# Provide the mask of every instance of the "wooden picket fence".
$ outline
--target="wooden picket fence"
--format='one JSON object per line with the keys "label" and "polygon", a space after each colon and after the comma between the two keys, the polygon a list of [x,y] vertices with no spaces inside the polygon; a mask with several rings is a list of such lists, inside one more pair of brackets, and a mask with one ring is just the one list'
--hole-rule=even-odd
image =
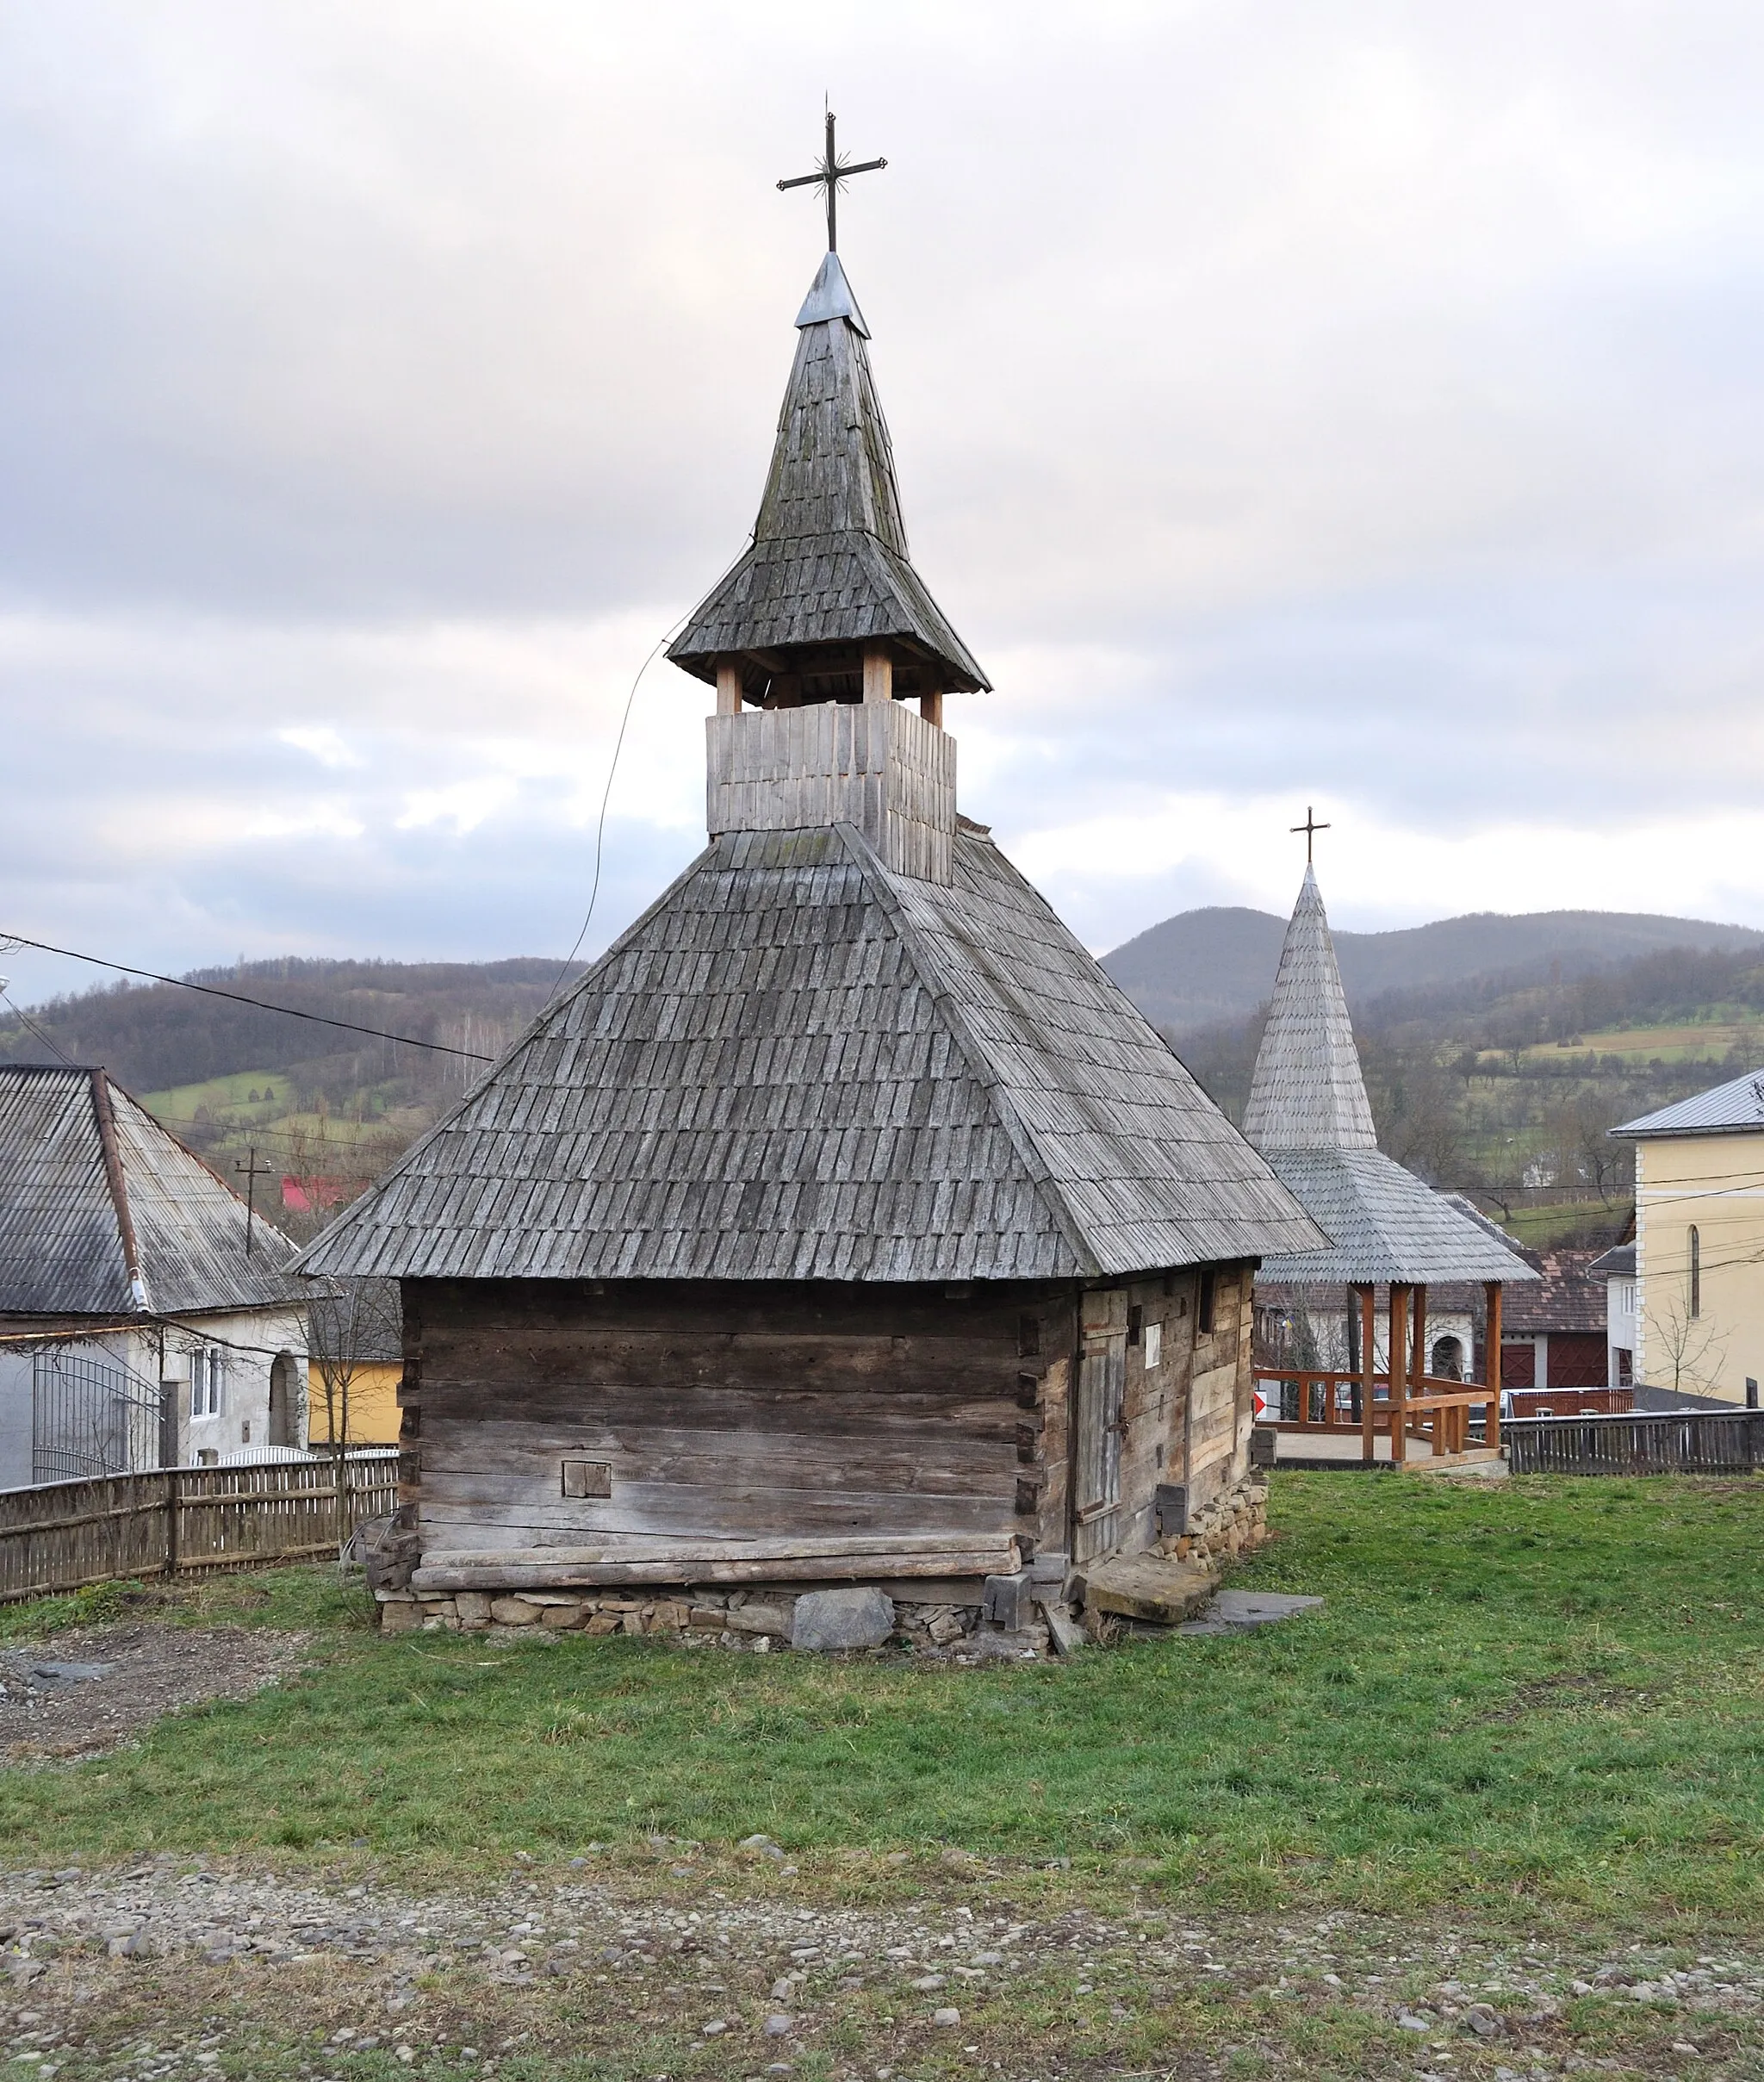
{"label": "wooden picket fence", "polygon": [[1749,1474],[1764,1462],[1764,1412],[1737,1408],[1730,1412],[1673,1412],[1506,1420],[1501,1431],[1512,1472],[1582,1475]]}
{"label": "wooden picket fence", "polygon": [[396,1508],[397,1451],[393,1448],[351,1449],[341,1471],[333,1457],[171,1469],[67,1481],[0,1492],[0,1603],[67,1591],[104,1582],[243,1567],[333,1554],[359,1523]]}

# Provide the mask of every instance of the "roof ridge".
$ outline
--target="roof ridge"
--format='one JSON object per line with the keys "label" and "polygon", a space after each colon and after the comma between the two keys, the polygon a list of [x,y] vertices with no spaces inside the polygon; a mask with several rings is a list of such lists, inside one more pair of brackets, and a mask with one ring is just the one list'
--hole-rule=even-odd
{"label": "roof ridge", "polygon": [[1103,1271],[1063,1189],[964,1014],[935,958],[923,943],[918,927],[885,866],[854,825],[842,823],[833,826],[875,898],[895,926],[902,948],[976,1082],[979,1085],[1041,1197],[1053,1213],[1076,1259],[1098,1277]]}
{"label": "roof ridge", "polygon": [[148,1312],[150,1302],[128,1200],[126,1173],[118,1144],[108,1072],[102,1067],[93,1067],[87,1073],[106,1184],[116,1221],[118,1238],[132,1303],[142,1313]]}

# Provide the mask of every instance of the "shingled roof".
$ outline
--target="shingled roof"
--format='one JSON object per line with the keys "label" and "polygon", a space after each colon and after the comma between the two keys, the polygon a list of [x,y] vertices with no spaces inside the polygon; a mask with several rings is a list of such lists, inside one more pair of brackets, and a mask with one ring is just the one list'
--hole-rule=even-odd
{"label": "shingled roof", "polygon": [[948,885],[891,874],[853,826],[724,835],[512,1049],[463,1103],[303,1255],[305,1271],[386,1276],[933,1281],[1096,1276],[1307,1249],[1324,1240],[1135,1009],[978,827],[960,821]]}
{"label": "shingled roof", "polygon": [[245,1202],[98,1068],[0,1065],[0,1315],[106,1318],[221,1312],[305,1301],[307,1288],[287,1273],[293,1244],[258,1216],[249,1256],[246,1251]]}
{"label": "shingled roof", "polygon": [[1323,902],[1313,867],[1308,865],[1283,943],[1269,1018],[1254,1068],[1244,1125],[1245,1135],[1264,1149],[1376,1149],[1376,1135]]}
{"label": "shingled roof", "polygon": [[1244,1130],[1275,1172],[1332,1240],[1330,1249],[1269,1259],[1262,1275],[1269,1282],[1438,1283],[1451,1281],[1535,1281],[1537,1273],[1487,1225],[1380,1152],[1320,890],[1308,864],[1283,948],[1270,1010],[1253,1074]]}
{"label": "shingled roof", "polygon": [[[911,566],[891,447],[864,344],[869,334],[835,254],[828,253],[796,322],[800,333],[762,501],[748,550],[699,606],[667,655],[700,679],[715,680],[718,657],[746,660],[748,693],[757,700],[775,674],[811,674],[811,699],[854,689],[863,643],[888,638],[898,655],[896,693],[984,690],[990,683]],[[851,646],[849,659],[798,654],[810,646]]]}

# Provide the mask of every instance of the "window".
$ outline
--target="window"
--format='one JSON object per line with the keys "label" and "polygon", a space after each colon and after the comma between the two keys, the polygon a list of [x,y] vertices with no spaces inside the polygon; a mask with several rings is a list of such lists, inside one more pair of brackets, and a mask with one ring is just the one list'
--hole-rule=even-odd
{"label": "window", "polygon": [[1205,1269],[1199,1275],[1196,1320],[1196,1334],[1210,1335],[1214,1329],[1215,1289],[1215,1273],[1210,1269]]}
{"label": "window", "polygon": [[1688,1314],[1693,1320],[1698,1319],[1701,1313],[1701,1290],[1700,1239],[1699,1228],[1693,1225],[1688,1231],[1688,1259],[1689,1274],[1688,1294]]}
{"label": "window", "polygon": [[1144,1323],[1144,1312],[1142,1307],[1134,1306],[1129,1308],[1127,1314],[1127,1342],[1129,1346],[1138,1346],[1141,1342]]}
{"label": "window", "polygon": [[1636,1289],[1633,1282],[1621,1283],[1618,1289],[1618,1305],[1620,1314],[1634,1314],[1636,1308]]}
{"label": "window", "polygon": [[1614,1386],[1629,1387],[1634,1385],[1633,1353],[1631,1350],[1616,1346],[1613,1350],[1616,1377]]}
{"label": "window", "polygon": [[221,1410],[221,1400],[224,1378],[224,1354],[219,1351],[198,1349],[191,1354],[191,1416],[197,1420],[220,1416]]}
{"label": "window", "polygon": [[1160,1321],[1152,1321],[1144,1326],[1144,1352],[1143,1363],[1145,1370],[1149,1370],[1159,1368],[1161,1361],[1162,1324]]}

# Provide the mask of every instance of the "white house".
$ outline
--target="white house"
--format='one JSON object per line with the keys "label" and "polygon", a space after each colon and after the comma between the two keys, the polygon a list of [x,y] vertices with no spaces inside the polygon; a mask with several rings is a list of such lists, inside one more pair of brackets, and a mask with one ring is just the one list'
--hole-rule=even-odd
{"label": "white house", "polygon": [[1615,1246],[1594,1260],[1588,1271],[1593,1276],[1603,1275],[1606,1284],[1607,1382],[1612,1388],[1631,1386],[1636,1380],[1635,1360],[1638,1335],[1636,1244],[1632,1241]]}
{"label": "white house", "polygon": [[311,1286],[285,1271],[295,1247],[99,1069],[0,1065],[0,1488],[166,1464],[208,1464],[304,1446],[306,1437],[307,1296]]}

